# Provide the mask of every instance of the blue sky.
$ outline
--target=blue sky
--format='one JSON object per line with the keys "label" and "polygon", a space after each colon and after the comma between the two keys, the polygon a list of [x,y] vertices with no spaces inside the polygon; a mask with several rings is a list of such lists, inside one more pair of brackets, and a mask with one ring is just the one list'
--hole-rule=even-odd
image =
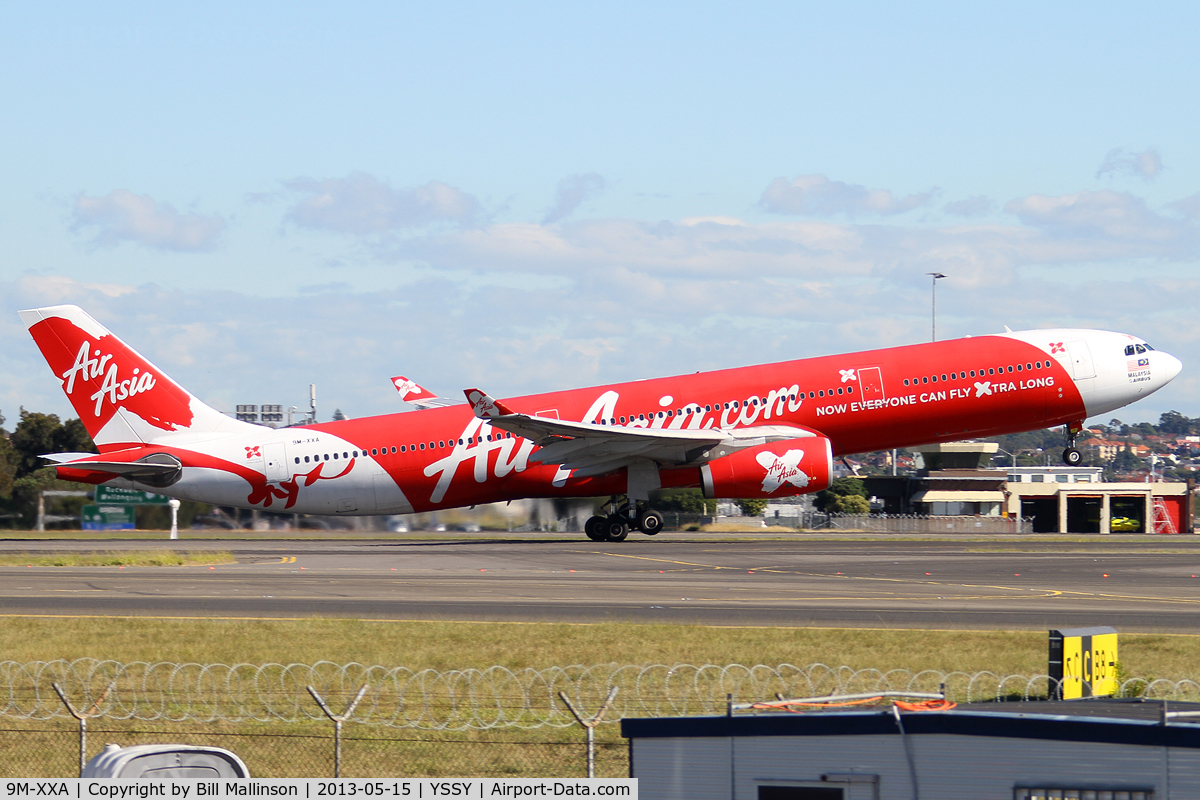
{"label": "blue sky", "polygon": [[0,412],[15,418],[17,406],[67,413],[67,405],[13,313],[20,308],[65,301],[81,304],[196,394],[221,408],[244,402],[304,404],[310,381],[318,384],[322,408],[356,416],[400,409],[387,378],[401,372],[445,395],[478,384],[498,396],[918,341],[928,337],[929,270],[939,270],[939,332],[945,337],[1031,327],[1101,327],[1137,333],[1185,360],[1185,371],[1172,386],[1123,413],[1125,419],[1153,419],[1170,407],[1200,417],[1200,329],[1194,308],[1200,283],[1200,57],[1193,43],[1200,10],[1191,4],[1011,3],[988,9],[952,4],[612,4],[584,9],[563,4],[208,4],[192,7],[115,3],[28,5],[11,10],[0,33],[0,338]]}

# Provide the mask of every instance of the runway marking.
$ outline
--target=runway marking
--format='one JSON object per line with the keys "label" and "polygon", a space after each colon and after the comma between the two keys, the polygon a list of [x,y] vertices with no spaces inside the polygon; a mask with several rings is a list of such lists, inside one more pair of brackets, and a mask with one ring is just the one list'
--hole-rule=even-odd
{"label": "runway marking", "polygon": [[[981,585],[867,576],[840,575],[806,572],[784,567],[761,567],[727,566],[681,561],[620,553],[602,553],[607,556],[720,570],[752,570],[763,573],[801,575],[810,577],[913,584],[935,587],[948,587],[970,589],[988,589],[1006,591],[1028,596],[1035,595],[1039,597],[1069,596],[1100,598],[1116,600],[1151,602],[1163,602],[1190,605],[1200,604],[1200,598],[1182,598],[1156,597],[1097,592],[1089,592],[1031,587],[1015,587],[1000,585]],[[1005,599],[1002,597],[987,597],[979,599]],[[975,599],[970,596],[955,599]]]}
{"label": "runway marking", "polygon": [[601,553],[604,555],[612,557],[627,558],[654,562],[675,564],[683,566],[689,566],[707,568],[716,570],[729,569],[743,569],[743,567],[726,567],[715,565],[691,562],[687,562],[667,559],[616,553]]}
{"label": "runway marking", "polygon": [[296,563],[296,556],[287,557],[289,556],[282,556],[279,563]]}

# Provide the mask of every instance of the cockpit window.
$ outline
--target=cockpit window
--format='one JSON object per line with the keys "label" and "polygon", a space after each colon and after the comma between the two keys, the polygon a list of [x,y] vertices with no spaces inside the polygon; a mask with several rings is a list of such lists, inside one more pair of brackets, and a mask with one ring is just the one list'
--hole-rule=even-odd
{"label": "cockpit window", "polygon": [[1135,345],[1136,352],[1139,354],[1146,353],[1146,347],[1142,345],[1138,344],[1139,345]]}
{"label": "cockpit window", "polygon": [[1148,344],[1144,344],[1145,349],[1148,351],[1152,351],[1155,349],[1147,343]]}
{"label": "cockpit window", "polygon": [[1124,354],[1127,356],[1131,356],[1135,354],[1135,346],[1131,344],[1125,347]]}

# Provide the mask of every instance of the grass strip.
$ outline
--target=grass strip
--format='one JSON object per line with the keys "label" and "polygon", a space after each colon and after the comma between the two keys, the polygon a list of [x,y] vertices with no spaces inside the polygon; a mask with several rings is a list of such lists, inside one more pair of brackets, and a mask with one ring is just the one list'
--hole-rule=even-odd
{"label": "grass strip", "polygon": [[[503,666],[514,669],[583,664],[791,664],[803,667],[815,663],[863,669],[896,669],[1038,674],[1047,670],[1047,631],[1000,631],[739,627],[621,623],[596,624],[349,620],[345,619],[254,619],[0,616],[0,658],[20,662],[88,658],[128,661],[216,663],[357,663],[443,670]],[[1179,680],[1199,676],[1196,657],[1200,636],[1121,633],[1119,658],[1124,675]]]}
{"label": "grass strip", "polygon": [[45,554],[0,554],[0,566],[56,566],[79,567],[104,566],[181,566],[227,564],[236,563],[236,558],[230,552],[177,552],[163,550],[157,551],[105,552]]}

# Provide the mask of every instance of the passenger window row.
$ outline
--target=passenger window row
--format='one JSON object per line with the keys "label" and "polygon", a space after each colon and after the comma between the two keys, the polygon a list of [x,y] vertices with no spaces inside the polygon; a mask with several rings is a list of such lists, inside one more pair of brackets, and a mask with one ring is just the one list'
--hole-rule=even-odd
{"label": "passenger window row", "polygon": [[[425,442],[396,446],[388,446],[370,449],[370,455],[375,456],[438,449],[455,446],[455,440],[446,440]],[[497,433],[484,436],[469,437],[456,440],[459,445],[478,443],[484,441],[497,441],[515,437],[510,433]],[[341,458],[346,459],[359,457],[360,450],[354,450],[341,453]],[[330,454],[311,456],[312,462],[329,461],[331,458]],[[296,464],[311,463],[309,455],[302,458],[297,457],[293,460]],[[332,460],[339,460],[339,454],[333,452]],[[364,448],[360,454],[365,457],[369,452]]]}
{"label": "passenger window row", "polygon": [[970,378],[1002,375],[1006,373],[1019,373],[1027,371],[1041,370],[1050,367],[1051,361],[1039,361],[1031,363],[1011,365],[977,370],[973,369],[964,371],[952,372],[948,374],[925,376],[921,378],[904,379],[904,386],[914,386],[933,383],[945,382]]}

